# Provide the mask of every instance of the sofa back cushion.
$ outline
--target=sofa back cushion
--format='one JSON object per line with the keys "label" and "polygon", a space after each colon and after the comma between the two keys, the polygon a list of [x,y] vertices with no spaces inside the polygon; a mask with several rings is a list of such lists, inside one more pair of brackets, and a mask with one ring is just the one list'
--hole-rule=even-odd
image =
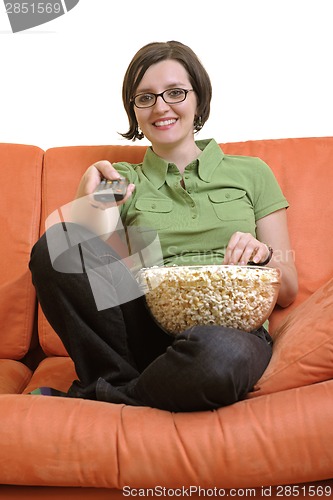
{"label": "sofa back cushion", "polygon": [[301,304],[297,307],[281,322],[274,335],[274,346],[272,358],[266,370],[256,385],[255,390],[248,395],[248,397],[257,397],[262,395],[304,386],[333,379],[333,278],[332,278]]}
{"label": "sofa back cushion", "polygon": [[[333,276],[333,262],[330,245],[333,238],[333,206],[331,199],[333,152],[333,138],[303,138],[295,139],[268,140],[221,144],[223,151],[227,154],[256,156],[266,161],[273,171],[291,207],[287,210],[292,245],[299,275],[299,293],[295,303],[287,309],[275,308],[270,319],[271,333],[275,330],[284,317]],[[106,159],[112,162],[123,161],[138,163],[143,159],[146,146],[79,146],[73,147],[54,148],[46,151],[43,180],[43,211],[41,231],[45,230],[45,218],[58,208],[72,200],[75,194],[79,180],[88,166],[101,159]],[[67,352],[41,313],[39,323],[39,333],[42,346],[47,354],[63,355]]]}
{"label": "sofa back cushion", "polygon": [[276,307],[270,319],[270,331],[273,333],[284,318],[301,303],[313,294],[316,290],[333,277],[333,264],[331,244],[333,240],[333,205],[332,201],[333,165],[333,137],[325,138],[307,138],[253,141],[225,145],[223,148],[226,153],[257,156],[264,160],[272,169],[290,205],[287,211],[289,229],[299,278],[299,291],[296,301],[289,307],[285,309]]}
{"label": "sofa back cushion", "polygon": [[[63,147],[48,149],[45,154],[43,175],[42,182],[42,209],[41,234],[45,232],[45,222],[48,216],[66,204],[73,200],[81,177],[87,168],[95,162],[102,160],[108,160],[113,163],[121,161],[128,161],[132,163],[139,163],[143,158],[146,148],[143,146],[76,146],[72,147]],[[40,343],[44,351],[48,355],[68,355],[62,343],[49,324],[39,307],[38,326]]]}
{"label": "sofa back cushion", "polygon": [[1,229],[0,260],[0,316],[2,320],[0,328],[0,358],[21,359],[27,352],[31,343],[34,321],[36,302],[35,290],[31,282],[31,276],[28,266],[31,248],[38,238],[39,234],[41,200],[41,176],[43,156],[44,152],[39,148],[32,146],[9,144],[0,144],[0,182],[2,195],[0,199],[0,225]]}

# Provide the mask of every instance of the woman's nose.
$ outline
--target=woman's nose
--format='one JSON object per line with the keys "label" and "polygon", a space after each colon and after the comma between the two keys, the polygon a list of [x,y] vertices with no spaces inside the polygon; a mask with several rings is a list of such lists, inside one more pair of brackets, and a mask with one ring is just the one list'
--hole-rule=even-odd
{"label": "woman's nose", "polygon": [[162,110],[163,111],[170,108],[169,104],[166,103],[162,97],[163,96],[157,96],[156,102],[154,106],[154,109],[160,111]]}

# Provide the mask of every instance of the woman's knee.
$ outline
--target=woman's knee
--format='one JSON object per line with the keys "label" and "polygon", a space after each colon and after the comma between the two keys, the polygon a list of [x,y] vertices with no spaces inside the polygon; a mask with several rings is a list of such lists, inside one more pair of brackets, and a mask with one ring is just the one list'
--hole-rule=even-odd
{"label": "woman's knee", "polygon": [[177,336],[169,348],[143,371],[135,387],[137,397],[149,405],[173,411],[189,411],[214,409],[235,403],[245,395],[252,387],[256,381],[252,373],[252,362],[248,350],[242,341],[242,332],[220,327],[212,326],[206,327],[201,326],[191,328]]}
{"label": "woman's knee", "polygon": [[184,343],[183,348],[188,350],[193,360],[193,368],[196,376],[192,378],[201,384],[201,388],[208,400],[215,401],[218,406],[223,406],[236,402],[249,392],[260,377],[270,358],[270,347],[262,345],[264,341],[251,334],[239,330],[212,325],[213,326],[200,326],[192,328],[180,335],[179,339],[187,339],[188,344]]}

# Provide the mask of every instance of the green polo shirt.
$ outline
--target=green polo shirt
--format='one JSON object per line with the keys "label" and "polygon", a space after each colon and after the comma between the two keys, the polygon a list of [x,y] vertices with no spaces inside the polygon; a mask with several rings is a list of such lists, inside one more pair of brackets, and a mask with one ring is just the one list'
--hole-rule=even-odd
{"label": "green polo shirt", "polygon": [[[113,166],[137,186],[133,195],[121,208],[121,218],[125,227],[134,230],[140,240],[130,253],[148,246],[157,232],[160,242],[165,265],[198,265],[221,264],[223,259],[226,247],[232,234],[237,231],[246,232],[256,235],[256,221],[265,216],[288,205],[271,170],[262,160],[252,157],[225,155],[215,140],[196,141],[202,152],[196,160],[187,165],[182,176],[175,164],[169,163],[155,154],[149,147],[141,164],[118,163]],[[181,185],[182,179],[185,187]]]}

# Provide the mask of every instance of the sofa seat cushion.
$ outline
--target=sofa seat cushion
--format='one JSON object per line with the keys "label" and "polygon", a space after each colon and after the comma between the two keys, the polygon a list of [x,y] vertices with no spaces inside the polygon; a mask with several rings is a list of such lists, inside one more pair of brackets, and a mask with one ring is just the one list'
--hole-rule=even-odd
{"label": "sofa seat cushion", "polygon": [[67,392],[72,383],[77,377],[73,361],[68,357],[50,357],[44,359],[38,366],[23,393],[28,393],[40,387],[50,387],[63,392]]}
{"label": "sofa seat cushion", "polygon": [[28,383],[32,375],[32,373],[30,369],[22,363],[18,361],[6,359],[0,359],[0,394],[20,394],[24,389]]}
{"label": "sofa seat cushion", "polygon": [[263,375],[259,381],[254,392],[250,393],[249,397],[254,397],[270,393],[312,384],[333,378],[333,277],[308,299],[291,312],[285,319],[275,333],[272,359]]}
{"label": "sofa seat cushion", "polygon": [[[135,407],[71,398],[27,395],[0,395],[1,414],[0,439],[3,459],[0,469],[0,484],[12,484],[122,488],[125,484],[134,487],[152,487],[159,485],[170,487],[186,487],[199,484],[204,488],[216,487],[221,488],[254,487],[270,484],[284,484],[318,480],[331,477],[333,458],[332,396],[333,392],[333,380],[323,383],[268,395],[264,397],[242,401],[233,405],[213,411],[185,413],[173,413],[146,407]],[[303,438],[310,432],[311,439]]]}

